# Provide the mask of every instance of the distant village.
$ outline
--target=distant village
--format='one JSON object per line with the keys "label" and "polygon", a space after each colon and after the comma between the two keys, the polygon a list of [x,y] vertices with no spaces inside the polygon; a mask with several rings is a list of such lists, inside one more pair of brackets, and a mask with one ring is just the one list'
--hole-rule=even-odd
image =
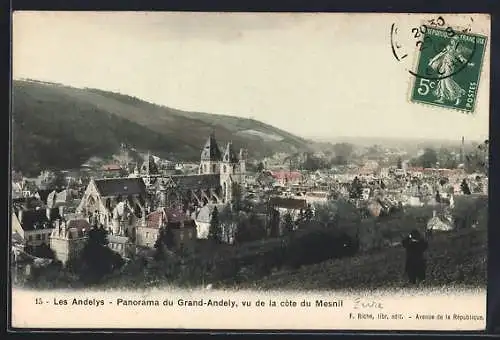
{"label": "distant village", "polygon": [[[245,149],[236,150],[230,141],[222,147],[212,133],[201,150],[200,160],[190,163],[177,163],[146,153],[141,162],[132,162],[125,147],[111,164],[99,159],[91,159],[79,169],[58,172],[44,171],[36,178],[27,178],[17,173],[12,174],[12,248],[16,262],[28,258],[42,265],[53,260],[43,256],[49,249],[63,265],[80,255],[93,228],[103,228],[107,233],[107,246],[125,259],[139,255],[152,256],[164,229],[170,234],[169,248],[174,252],[189,252],[207,240],[216,237],[219,243],[234,244],[242,234],[236,221],[223,217],[229,214],[251,214],[265,226],[276,220],[275,230],[267,229],[268,234],[281,235],[294,228],[307,216],[312,217],[321,206],[342,199],[368,215],[377,216],[408,207],[435,206],[453,208],[455,197],[466,194],[487,194],[488,178],[485,171],[465,171],[463,152],[454,155],[457,166],[453,169],[441,168],[438,162],[429,167],[412,166],[409,155],[403,150],[381,149],[382,161],[358,157],[356,162],[304,170],[300,165],[307,161],[303,155],[278,154],[260,160],[252,159]],[[429,216],[429,228],[446,230],[454,224],[448,216]],[[218,216],[218,232],[213,231],[214,215]],[[317,153],[314,159],[324,159],[328,155]]]}

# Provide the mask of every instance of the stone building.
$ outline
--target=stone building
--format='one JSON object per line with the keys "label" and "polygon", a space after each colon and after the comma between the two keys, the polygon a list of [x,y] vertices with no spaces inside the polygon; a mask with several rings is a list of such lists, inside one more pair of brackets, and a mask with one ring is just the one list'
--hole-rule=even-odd
{"label": "stone building", "polygon": [[189,250],[195,248],[197,237],[197,232],[196,225],[193,219],[180,209],[168,208],[161,208],[148,215],[146,225],[142,225],[137,228],[136,244],[141,247],[152,248],[158,239],[161,229],[164,228],[170,232],[172,236],[172,250]]}
{"label": "stone building", "polygon": [[145,218],[149,207],[148,203],[149,201],[145,184],[141,178],[115,178],[113,179],[96,179],[91,180],[77,209],[77,213],[84,217],[89,219],[92,224],[99,223],[113,235],[122,235],[134,238],[136,225],[145,224]]}
{"label": "stone building", "polygon": [[13,209],[11,219],[12,232],[21,236],[24,241],[24,246],[28,251],[33,250],[43,244],[49,246],[49,237],[54,227],[54,222],[62,218],[59,209],[47,207],[40,201],[32,199],[13,200]]}
{"label": "stone building", "polygon": [[90,229],[90,225],[86,219],[73,219],[68,221],[57,221],[55,226],[50,236],[50,247],[54,252],[57,260],[58,260],[65,264],[70,260],[76,258],[80,254],[84,247],[88,238],[88,232]]}

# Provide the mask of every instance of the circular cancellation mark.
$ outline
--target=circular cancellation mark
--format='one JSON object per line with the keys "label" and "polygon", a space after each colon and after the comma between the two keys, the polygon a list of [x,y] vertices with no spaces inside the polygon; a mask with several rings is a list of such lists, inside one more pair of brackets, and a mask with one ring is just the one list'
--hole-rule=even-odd
{"label": "circular cancellation mark", "polygon": [[[418,55],[417,65],[415,71],[408,69],[409,74],[417,78],[422,78],[432,80],[441,80],[455,76],[472,65],[471,63],[477,51],[478,43],[478,36],[470,33],[471,29],[470,26],[461,30],[454,29],[448,25],[443,17],[439,16],[438,18],[427,20],[425,24],[411,28],[410,32],[414,40]],[[394,57],[399,63],[409,56],[405,52],[405,46],[402,45],[399,38],[400,30],[395,23],[392,23],[390,31],[391,50]]]}

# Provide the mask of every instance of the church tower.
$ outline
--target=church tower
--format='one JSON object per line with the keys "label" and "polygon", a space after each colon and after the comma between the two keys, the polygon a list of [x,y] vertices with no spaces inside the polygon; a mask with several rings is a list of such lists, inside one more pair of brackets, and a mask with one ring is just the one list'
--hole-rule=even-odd
{"label": "church tower", "polygon": [[150,186],[153,182],[153,178],[158,176],[159,174],[159,170],[157,166],[153,156],[148,152],[148,154],[142,165],[140,169],[140,173],[146,185],[146,186]]}
{"label": "church tower", "polygon": [[246,168],[247,154],[247,150],[245,149],[240,149],[239,158],[239,166],[240,178],[239,180],[241,184],[245,184],[246,180]]}
{"label": "church tower", "polygon": [[209,137],[202,151],[201,156],[201,160],[199,170],[199,174],[218,174],[220,171],[220,163],[222,159],[221,152],[216,142],[214,132]]}
{"label": "church tower", "polygon": [[234,150],[231,142],[229,142],[226,147],[223,158],[221,166],[220,177],[223,196],[225,202],[230,202],[232,198],[232,189],[233,185],[239,185],[239,178],[240,172],[239,165],[239,161]]}

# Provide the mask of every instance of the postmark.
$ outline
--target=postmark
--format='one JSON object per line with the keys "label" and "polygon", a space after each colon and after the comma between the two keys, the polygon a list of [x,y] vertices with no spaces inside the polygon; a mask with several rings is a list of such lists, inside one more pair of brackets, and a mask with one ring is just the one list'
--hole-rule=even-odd
{"label": "postmark", "polygon": [[[409,102],[438,106],[473,114],[476,104],[482,65],[488,37],[472,32],[471,26],[462,29],[448,25],[442,16],[435,19],[430,19],[418,27],[411,28],[410,33],[415,40],[415,66],[407,70],[412,77]],[[391,47],[394,56],[400,63],[412,53],[404,49],[397,41],[398,28],[394,24],[391,28]]]}

